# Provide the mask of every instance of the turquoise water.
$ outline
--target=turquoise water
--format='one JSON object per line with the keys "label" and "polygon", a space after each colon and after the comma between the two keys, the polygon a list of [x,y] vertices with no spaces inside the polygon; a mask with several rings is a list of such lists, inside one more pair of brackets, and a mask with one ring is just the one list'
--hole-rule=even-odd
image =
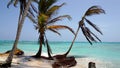
{"label": "turquoise water", "polygon": [[[90,43],[84,42],[76,42],[73,47],[70,53],[70,55],[73,55],[77,57],[83,56],[87,57],[91,57],[100,59],[113,62],[119,64],[120,64],[120,42],[107,42],[99,43],[95,43],[92,45],[88,44]],[[24,51],[26,52],[24,53],[34,53],[34,55],[37,51],[39,46],[37,42],[29,41],[21,41],[20,43],[19,41],[18,48],[19,48],[23,50]],[[50,45],[53,51],[53,54],[61,53],[65,53],[69,47],[71,43],[72,42],[50,42]],[[6,51],[11,49],[13,44],[13,41],[0,41],[0,52],[2,53]],[[43,50],[43,52],[46,52],[46,47],[44,47]],[[118,68],[120,68],[119,66]]]}

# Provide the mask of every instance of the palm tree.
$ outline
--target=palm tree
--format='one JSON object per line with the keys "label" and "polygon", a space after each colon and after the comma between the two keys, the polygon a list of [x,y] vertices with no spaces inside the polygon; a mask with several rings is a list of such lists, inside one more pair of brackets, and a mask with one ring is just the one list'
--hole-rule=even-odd
{"label": "palm tree", "polygon": [[16,50],[18,42],[20,35],[21,31],[24,21],[29,9],[30,3],[31,5],[31,0],[28,0],[28,2],[25,0],[18,0],[20,1],[16,0],[12,0],[8,3],[7,7],[10,7],[8,6],[14,2],[14,6],[16,6],[17,3],[20,2],[20,13],[18,23],[17,33],[16,36],[13,47],[10,53],[9,54],[8,58],[6,59],[5,63],[1,64],[1,67],[10,67],[11,66],[12,58],[13,60],[14,51]]}
{"label": "palm tree", "polygon": [[101,34],[102,34],[102,33],[98,27],[86,18],[87,16],[91,16],[97,14],[105,13],[105,11],[101,8],[98,6],[93,6],[89,8],[85,13],[82,18],[82,20],[80,20],[78,28],[75,34],[75,36],[71,44],[71,45],[68,50],[64,55],[65,56],[67,56],[71,50],[77,36],[80,28],[81,28],[83,34],[89,43],[92,45],[92,42],[97,42],[97,40],[101,42],[101,41],[89,28],[85,25],[85,21],[91,26],[98,32]]}
{"label": "palm tree", "polygon": [[33,57],[38,57],[38,58],[43,56],[41,56],[42,50],[42,46],[45,45],[47,46],[47,49],[49,58],[52,58],[51,54],[52,52],[50,47],[48,43],[48,40],[46,36],[46,30],[49,30],[53,32],[58,34],[59,35],[61,34],[57,31],[60,29],[66,29],[70,30],[74,35],[74,31],[69,27],[64,25],[54,25],[54,23],[63,19],[66,18],[70,20],[72,18],[68,15],[64,15],[53,18],[52,17],[58,9],[64,5],[66,3],[64,3],[60,5],[52,5],[58,1],[56,0],[40,0],[38,4],[38,12],[37,16],[38,14],[37,18],[37,22],[36,19],[29,15],[28,16],[34,23],[36,28],[38,31],[39,35],[39,39],[38,40],[40,41],[38,41],[40,45],[39,49],[35,56]]}

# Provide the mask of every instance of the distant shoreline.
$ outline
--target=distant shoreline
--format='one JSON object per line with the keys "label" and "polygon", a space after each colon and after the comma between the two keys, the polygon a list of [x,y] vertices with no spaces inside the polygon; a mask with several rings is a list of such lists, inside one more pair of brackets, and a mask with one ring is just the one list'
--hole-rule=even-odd
{"label": "distant shoreline", "polygon": [[[71,43],[73,41],[51,41],[49,40],[50,43],[55,42],[61,43],[62,42],[66,42]],[[29,41],[25,40],[20,40],[19,43],[22,42],[33,42],[37,43],[39,41],[31,41],[27,40]],[[0,40],[0,42],[14,42],[14,40]],[[120,42],[110,42],[112,41],[108,42],[109,41],[105,42],[95,42],[98,43],[120,43]],[[90,42],[84,41],[77,41],[74,43],[88,43]]]}

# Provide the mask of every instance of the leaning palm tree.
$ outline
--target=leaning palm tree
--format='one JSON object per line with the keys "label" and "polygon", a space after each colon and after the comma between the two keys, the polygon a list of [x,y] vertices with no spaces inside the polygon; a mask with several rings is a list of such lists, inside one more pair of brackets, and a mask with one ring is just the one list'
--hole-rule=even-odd
{"label": "leaning palm tree", "polygon": [[11,66],[12,58],[13,60],[14,51],[16,50],[18,42],[20,35],[22,27],[23,24],[26,16],[28,12],[30,4],[31,4],[31,0],[28,0],[28,2],[25,0],[11,0],[8,4],[7,6],[10,7],[8,6],[14,2],[14,5],[15,7],[18,2],[20,3],[20,13],[18,23],[17,33],[16,36],[13,47],[10,53],[9,54],[8,58],[6,60],[4,64],[3,62],[0,66],[3,67],[10,67]]}
{"label": "leaning palm tree", "polygon": [[48,40],[46,36],[46,30],[49,30],[53,32],[58,34],[59,35],[61,34],[57,31],[60,29],[67,29],[71,31],[73,33],[75,32],[72,30],[73,29],[69,27],[64,25],[57,25],[53,24],[56,23],[56,22],[61,20],[65,18],[71,19],[72,18],[68,15],[64,15],[53,18],[52,17],[58,9],[64,5],[66,3],[64,3],[60,5],[52,5],[58,1],[56,0],[40,0],[38,4],[38,11],[37,16],[38,14],[37,18],[37,22],[35,18],[34,18],[30,15],[27,16],[34,22],[35,26],[38,31],[39,35],[38,41],[40,45],[39,49],[35,56],[33,57],[43,57],[41,56],[42,50],[42,46],[45,45],[47,46],[47,49],[49,58],[52,58],[51,54],[52,52],[48,42]]}
{"label": "leaning palm tree", "polygon": [[97,14],[105,13],[105,11],[101,8],[98,6],[93,6],[89,8],[85,13],[82,18],[82,20],[80,20],[78,28],[75,34],[75,36],[71,44],[71,45],[68,50],[64,55],[65,56],[67,56],[71,50],[77,36],[80,28],[81,28],[83,34],[89,43],[92,45],[92,42],[97,42],[97,40],[101,42],[101,40],[89,29],[86,25],[85,21],[91,26],[98,32],[101,34],[102,34],[102,33],[98,27],[93,23],[86,18],[88,16],[94,15]]}

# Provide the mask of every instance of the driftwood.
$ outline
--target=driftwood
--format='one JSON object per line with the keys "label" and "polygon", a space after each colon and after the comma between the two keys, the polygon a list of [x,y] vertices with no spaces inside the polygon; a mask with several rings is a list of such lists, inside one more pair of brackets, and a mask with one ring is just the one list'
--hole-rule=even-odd
{"label": "driftwood", "polygon": [[60,67],[64,68],[68,68],[76,65],[77,63],[75,59],[75,57],[71,56],[73,57],[65,57],[61,55],[53,57],[55,58],[55,61],[52,65],[53,68],[62,68]]}
{"label": "driftwood", "polygon": [[[16,49],[14,53],[14,55],[18,56],[23,55],[24,55],[24,51],[20,50],[21,49]],[[12,50],[9,50],[4,53],[0,53],[0,56],[8,56],[11,51]]]}
{"label": "driftwood", "polygon": [[[18,49],[16,49],[14,53],[14,55],[23,55],[24,53],[22,50]],[[9,50],[4,53],[7,54],[11,52],[11,50]]]}

